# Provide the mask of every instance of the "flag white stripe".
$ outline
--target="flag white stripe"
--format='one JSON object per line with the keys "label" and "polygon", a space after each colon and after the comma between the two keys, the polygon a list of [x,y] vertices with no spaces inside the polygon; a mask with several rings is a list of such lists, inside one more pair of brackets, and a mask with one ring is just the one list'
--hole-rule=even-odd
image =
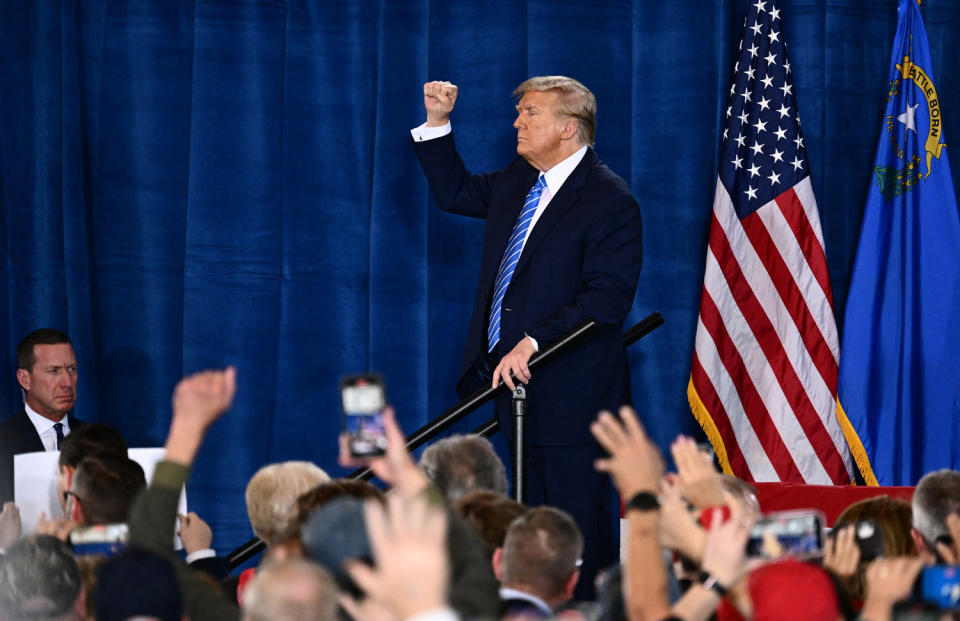
{"label": "flag white stripe", "polygon": [[[780,340],[787,357],[824,427],[843,458],[846,468],[851,475],[853,466],[842,431],[836,418],[835,397],[833,392],[817,369],[798,328],[775,287],[756,250],[750,242],[730,202],[724,186],[718,182],[716,215],[744,276]],[[792,232],[775,202],[759,209],[758,214],[779,249],[785,236],[791,240],[801,260],[786,263],[794,274],[812,275]],[[832,311],[825,297],[823,301],[830,313],[828,323],[833,324]],[[808,285],[809,279],[802,279]]]}
{"label": "flag white stripe", "polygon": [[[824,341],[830,349],[836,364],[839,358],[839,340],[831,305],[797,241],[796,237],[778,206],[773,203],[758,210],[758,215],[768,231],[782,258],[790,270],[812,316],[817,323]],[[798,194],[802,204],[805,199]],[[806,200],[814,199],[811,194]]]}
{"label": "flag white stripe", "polygon": [[704,281],[705,288],[717,305],[723,322],[766,409],[771,422],[775,426],[805,481],[811,484],[833,484],[831,479],[795,415],[767,358],[757,342],[751,327],[734,299],[715,257],[712,251],[707,253],[707,265]]}
{"label": "flag white stripe", "polygon": [[771,462],[745,412],[737,389],[723,364],[710,334],[700,320],[697,327],[695,354],[698,358],[703,369],[726,412],[739,449],[742,454],[754,481],[778,481],[779,477]]}

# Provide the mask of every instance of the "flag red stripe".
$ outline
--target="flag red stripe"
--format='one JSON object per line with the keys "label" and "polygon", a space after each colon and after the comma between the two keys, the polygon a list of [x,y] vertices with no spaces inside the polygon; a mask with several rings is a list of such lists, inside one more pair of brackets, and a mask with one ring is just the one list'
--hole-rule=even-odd
{"label": "flag red stripe", "polygon": [[[837,364],[832,352],[823,335],[819,325],[813,316],[789,268],[784,261],[759,215],[755,212],[741,221],[748,238],[758,254],[764,258],[764,265],[784,305],[794,322],[815,367],[828,387],[835,388],[837,380]],[[817,416],[818,427],[824,430],[822,423]]]}
{"label": "flag red stripe", "polygon": [[810,268],[821,287],[832,310],[833,306],[832,289],[830,283],[824,250],[807,216],[806,211],[794,189],[791,188],[774,199],[793,232]]}
{"label": "flag red stripe", "polygon": [[695,355],[693,361],[691,375],[694,386],[701,401],[708,412],[722,438],[730,466],[735,476],[747,481],[754,480],[733,430],[729,417],[706,372],[700,363],[699,358]]}
{"label": "flag red stripe", "polygon": [[701,303],[700,319],[714,341],[721,361],[737,389],[745,413],[761,444],[765,449],[769,458],[781,481],[804,482],[804,479],[782,439],[778,430],[773,423],[738,351],[724,326],[720,312],[704,286]]}
{"label": "flag red stripe", "polygon": [[[710,239],[710,247],[716,258],[738,307],[752,330],[757,342],[775,373],[778,382],[799,423],[828,475],[834,483],[848,482],[848,475],[839,452],[812,404],[784,349],[779,335],[770,321],[743,275],[723,230],[714,216]],[[746,229],[746,220],[754,220],[765,233],[766,229],[755,212],[743,220]],[[805,481],[802,477],[797,481]],[[767,241],[772,244],[768,236]]]}

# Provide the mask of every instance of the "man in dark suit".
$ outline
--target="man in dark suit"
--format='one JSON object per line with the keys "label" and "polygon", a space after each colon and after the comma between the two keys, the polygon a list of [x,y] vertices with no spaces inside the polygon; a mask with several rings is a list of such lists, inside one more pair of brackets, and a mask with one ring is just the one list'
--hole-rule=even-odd
{"label": "man in dark suit", "polygon": [[78,376],[78,368],[73,346],[68,336],[59,330],[44,328],[30,333],[17,346],[17,378],[24,394],[24,404],[14,416],[0,424],[0,503],[13,500],[13,456],[22,453],[58,450],[64,438],[75,428],[84,423],[68,414],[75,404]]}
{"label": "man in dark suit", "polygon": [[[463,397],[487,382],[495,386],[501,380],[513,391],[515,378],[525,384],[528,405],[526,485],[529,504],[545,503],[563,508],[574,516],[585,538],[584,583],[577,596],[587,596],[597,567],[614,561],[610,487],[591,467],[599,452],[589,433],[589,424],[600,409],[614,409],[630,400],[629,375],[620,329],[635,295],[641,260],[641,222],[639,208],[627,184],[600,161],[593,149],[596,104],[594,96],[583,84],[560,75],[528,79],[517,88],[517,158],[503,171],[471,176],[457,152],[449,121],[459,90],[448,82],[431,82],[423,85],[427,122],[412,131],[415,149],[437,203],[444,211],[486,219],[480,275],[457,389]],[[531,355],[588,318],[600,324],[592,337],[546,365],[532,378],[527,364]],[[510,436],[510,394],[502,394],[494,405],[503,430]]]}
{"label": "man in dark suit", "polygon": [[558,610],[570,602],[580,575],[579,568],[583,551],[583,539],[576,524],[567,513],[551,507],[538,507],[530,510],[513,521],[507,531],[503,546],[495,551],[492,560],[494,572],[500,581],[501,619],[545,619],[554,617]]}

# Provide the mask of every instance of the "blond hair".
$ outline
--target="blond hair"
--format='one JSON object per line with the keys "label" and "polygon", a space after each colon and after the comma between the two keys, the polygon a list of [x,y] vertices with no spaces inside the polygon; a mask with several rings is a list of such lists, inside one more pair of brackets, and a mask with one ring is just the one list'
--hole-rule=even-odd
{"label": "blond hair", "polygon": [[513,95],[518,99],[528,92],[532,91],[541,92],[556,90],[560,93],[553,113],[563,116],[575,118],[578,122],[577,138],[581,145],[593,146],[596,130],[596,99],[592,92],[584,85],[575,79],[564,76],[538,76],[530,78],[523,82],[513,91]]}
{"label": "blond hair", "polygon": [[317,485],[329,481],[330,477],[321,469],[313,463],[302,461],[289,461],[263,466],[248,482],[245,493],[248,516],[253,530],[268,546],[278,544],[292,538],[298,534],[298,514],[296,501],[299,496]]}

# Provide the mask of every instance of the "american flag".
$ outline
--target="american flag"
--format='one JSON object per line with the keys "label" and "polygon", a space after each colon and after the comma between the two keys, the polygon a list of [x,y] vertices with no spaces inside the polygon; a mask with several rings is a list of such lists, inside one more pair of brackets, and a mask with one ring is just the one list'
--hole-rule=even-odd
{"label": "american flag", "polygon": [[786,481],[816,484],[848,484],[853,478],[853,464],[836,412],[839,344],[819,217],[809,174],[780,12],[772,0],[756,0],[749,8],[729,96],[711,225],[695,349],[688,391],[691,408],[710,439],[725,471],[748,481]]}

